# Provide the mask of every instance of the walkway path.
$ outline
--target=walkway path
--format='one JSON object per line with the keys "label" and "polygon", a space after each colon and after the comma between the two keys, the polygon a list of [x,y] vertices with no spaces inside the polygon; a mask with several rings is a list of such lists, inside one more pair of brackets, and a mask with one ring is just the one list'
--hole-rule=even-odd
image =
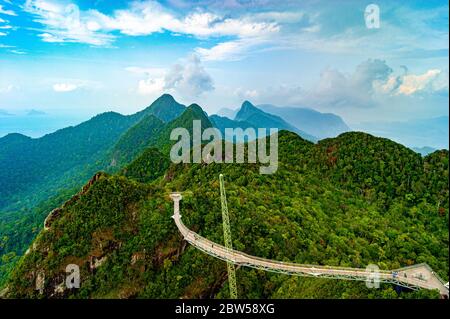
{"label": "walkway path", "polygon": [[211,241],[188,229],[182,222],[179,207],[179,203],[182,198],[181,193],[172,193],[171,196],[174,202],[174,215],[172,216],[176,225],[186,241],[195,247],[212,256],[239,265],[292,275],[307,276],[338,279],[369,281],[373,284],[378,280],[381,282],[391,283],[412,289],[424,288],[427,289],[438,289],[442,295],[448,297],[449,291],[442,279],[425,263],[394,270],[379,270],[375,273],[365,269],[301,264],[277,261],[252,256],[236,250],[231,250],[221,245]]}

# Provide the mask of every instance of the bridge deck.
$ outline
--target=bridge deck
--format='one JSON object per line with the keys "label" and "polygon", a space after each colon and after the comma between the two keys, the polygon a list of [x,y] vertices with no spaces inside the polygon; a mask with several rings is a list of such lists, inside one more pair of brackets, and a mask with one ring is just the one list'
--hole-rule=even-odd
{"label": "bridge deck", "polygon": [[[374,278],[374,274],[362,268],[354,268],[301,264],[271,260],[257,257],[246,254],[240,251],[228,249],[224,246],[211,241],[190,230],[182,223],[179,208],[179,202],[182,197],[180,193],[173,193],[171,196],[174,202],[174,215],[172,216],[178,229],[183,236],[185,240],[195,247],[214,257],[236,264],[275,272],[279,272],[294,275],[365,281],[369,278]],[[444,283],[432,270],[427,264],[419,264],[409,267],[402,268],[395,270],[378,270],[376,277],[381,282],[386,282],[395,284],[413,289],[421,288],[430,289],[438,289],[442,295],[448,296],[449,292]]]}

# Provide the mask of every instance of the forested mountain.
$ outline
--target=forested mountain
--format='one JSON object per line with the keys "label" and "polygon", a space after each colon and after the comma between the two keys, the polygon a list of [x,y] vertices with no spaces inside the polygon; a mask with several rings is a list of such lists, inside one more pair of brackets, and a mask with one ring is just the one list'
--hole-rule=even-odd
{"label": "forested mountain", "polygon": [[123,134],[113,148],[110,155],[111,159],[110,163],[110,167],[120,167],[128,163],[141,153],[145,149],[154,142],[158,135],[158,134],[165,124],[160,119],[151,114],[149,114]]}
{"label": "forested mountain", "polygon": [[[47,141],[46,148],[37,148],[30,154],[41,159],[41,162],[33,162],[33,158],[24,158],[22,176],[14,172],[18,182],[27,181],[33,174],[25,169],[26,165],[37,165],[33,168],[44,175],[32,185],[19,197],[21,201],[0,212],[0,270],[0,287],[7,273],[18,258],[27,249],[30,242],[39,230],[46,215],[51,210],[61,204],[77,191],[94,173],[100,170],[111,172],[118,172],[142,153],[149,155],[149,151],[143,152],[149,147],[154,147],[167,152],[174,141],[170,141],[170,132],[177,127],[186,127],[192,134],[192,120],[197,119],[202,120],[203,128],[211,126],[206,114],[199,106],[194,104],[187,108],[183,107],[183,113],[172,121],[168,123],[164,123],[152,114],[162,113],[161,108],[167,108],[171,114],[173,105],[175,109],[180,105],[170,95],[164,95],[142,111],[128,117],[115,113],[106,113],[76,127],[67,129],[77,138],[72,142],[77,142],[73,150],[68,149],[69,141],[64,145],[63,141],[67,135],[57,131],[51,141]],[[20,159],[20,152],[32,143],[41,142],[18,134],[10,134],[0,140],[0,150],[4,150],[5,159],[1,172],[5,174],[9,173],[15,163],[13,158]],[[116,140],[107,136],[107,131],[114,131],[114,126],[123,127],[109,121],[103,121],[104,117],[110,116],[119,119],[118,123],[123,124],[120,120],[129,121],[135,123],[127,130],[121,134],[116,133]],[[136,175],[138,180],[147,180],[157,174],[153,172],[140,172],[139,168],[135,165],[124,169],[130,174]],[[168,158],[155,157],[155,167],[161,170],[167,168]],[[59,153],[58,159],[64,163],[58,163],[55,158],[48,157],[47,150],[62,152],[58,147],[64,147],[65,154]],[[65,170],[48,171],[49,167],[58,167],[62,166]],[[6,190],[14,195],[14,191],[5,183]],[[141,158],[142,161],[148,161],[149,157]],[[101,137],[105,137],[103,145]],[[89,130],[94,133],[88,135]]]}
{"label": "forested mountain", "polygon": [[295,133],[307,140],[312,141],[317,141],[317,137],[313,136],[310,134],[300,129],[299,129],[288,123],[280,117],[272,114],[267,113],[256,107],[248,101],[245,101],[236,115],[234,119],[236,121],[243,121],[248,123],[258,128],[277,128],[280,130],[287,130]]}
{"label": "forested mountain", "polygon": [[[4,297],[43,297],[34,289],[37,276],[45,276],[43,293],[44,297],[111,298],[149,297],[156,298],[228,298],[225,263],[203,253],[184,242],[172,220],[173,204],[168,195],[172,191],[185,191],[181,206],[184,223],[191,229],[216,242],[223,243],[218,176],[222,172],[226,178],[227,194],[234,248],[256,256],[300,263],[363,267],[370,263],[378,264],[383,269],[391,269],[423,262],[427,263],[442,277],[448,281],[448,151],[438,151],[424,158],[399,144],[362,133],[348,133],[313,144],[290,132],[282,131],[279,136],[279,170],[273,175],[259,175],[259,164],[171,164],[166,161],[168,148],[161,144],[158,149],[150,148],[117,175],[97,174],[79,194],[62,206],[47,225],[50,229],[41,231],[27,255],[18,263],[3,293]],[[241,298],[416,298],[439,297],[434,291],[396,292],[391,285],[382,285],[381,289],[367,289],[364,283],[293,277],[242,267],[237,270],[238,293]],[[63,286],[65,266],[70,263],[79,264],[81,272],[81,289],[68,290]],[[198,106],[190,108],[190,115],[204,116]],[[188,124],[189,119],[185,117],[179,122]]]}
{"label": "forested mountain", "polygon": [[98,168],[96,164],[100,161],[107,151],[127,129],[137,122],[138,118],[134,116],[126,116],[112,112],[107,112],[96,116],[90,120],[74,127],[69,127],[37,139],[32,139],[16,134],[6,136],[0,139],[0,211],[8,205],[14,204],[18,206],[33,205],[44,199],[51,194],[53,189],[71,186],[64,183],[71,179],[86,180],[82,177],[76,177],[86,171],[87,176],[92,175]]}
{"label": "forested mountain", "polygon": [[138,116],[144,114],[146,115],[151,114],[155,116],[164,122],[169,122],[175,119],[182,114],[185,110],[186,106],[177,102],[170,94],[164,94],[157,99],[147,108],[140,112],[136,113]]}
{"label": "forested mountain", "polygon": [[[138,144],[146,141],[162,126],[163,122],[177,118],[186,108],[174,100],[172,96],[164,94],[143,111],[127,116],[112,112],[100,114],[87,121],[76,126],[63,129],[36,139],[29,138],[20,134],[10,134],[0,139],[0,212],[25,206],[30,207],[55,194],[59,188],[78,187],[88,179],[92,174],[101,169],[107,169],[106,165],[114,166],[127,163],[146,147],[146,144]],[[133,136],[138,140],[132,140]]]}
{"label": "forested mountain", "polygon": [[173,129],[178,128],[186,128],[192,138],[193,134],[193,120],[201,120],[201,131],[212,126],[207,114],[203,110],[198,104],[191,104],[181,115],[181,116],[170,122],[163,128],[156,139],[156,143],[153,145],[156,147],[164,154],[169,154],[171,146],[177,141],[170,141],[170,136]]}
{"label": "forested mountain", "polygon": [[340,116],[330,113],[322,113],[308,108],[294,107],[281,107],[268,104],[263,105],[258,105],[257,107],[265,112],[279,116],[295,127],[315,136],[320,139],[331,137],[335,137],[344,132],[350,131],[350,129]]}
{"label": "forested mountain", "polygon": [[[303,131],[319,139],[331,137],[335,137],[340,134],[351,130],[343,120],[342,118],[335,114],[331,113],[322,113],[308,108],[296,107],[282,107],[269,104],[256,105],[256,108],[278,118],[278,122],[280,117],[285,122],[299,130]],[[226,108],[221,108],[214,117],[215,117],[219,120],[226,118],[234,120],[240,109],[234,110]]]}
{"label": "forested mountain", "polygon": [[[358,132],[350,132],[314,144],[288,131],[280,132],[279,169],[274,175],[259,175],[259,164],[172,164],[168,156],[172,143],[170,134],[174,128],[184,127],[192,134],[192,120],[201,120],[202,129],[214,126],[223,131],[225,127],[286,127],[287,123],[280,118],[257,109],[247,101],[234,121],[217,115],[209,117],[196,103],[186,107],[178,103],[169,95],[164,95],[142,111],[127,117],[110,111],[83,123],[34,140],[16,133],[0,139],[0,174],[6,177],[2,199],[20,199],[16,206],[0,213],[0,288],[11,273],[4,295],[8,297],[40,297],[34,286],[38,273],[45,273],[45,297],[162,297],[227,298],[228,294],[225,264],[189,246],[182,240],[171,218],[172,203],[168,195],[171,191],[186,191],[182,204],[183,220],[191,229],[216,242],[222,242],[218,173],[224,173],[226,178],[234,247],[247,253],[267,258],[305,263],[361,267],[373,262],[385,269],[426,262],[443,278],[448,279],[448,151],[437,151],[424,157],[397,143]],[[436,293],[425,291],[398,294],[387,284],[380,290],[369,290],[361,283],[299,278],[240,268],[238,272],[239,296],[245,298],[293,298],[437,297]],[[61,284],[67,263],[78,263],[82,272],[81,290],[67,291]],[[47,219],[48,230],[42,230],[43,221],[50,211],[52,217]],[[21,183],[31,183],[35,188],[21,188]],[[66,201],[94,176],[71,200]],[[29,253],[20,260],[21,256],[29,246]]]}

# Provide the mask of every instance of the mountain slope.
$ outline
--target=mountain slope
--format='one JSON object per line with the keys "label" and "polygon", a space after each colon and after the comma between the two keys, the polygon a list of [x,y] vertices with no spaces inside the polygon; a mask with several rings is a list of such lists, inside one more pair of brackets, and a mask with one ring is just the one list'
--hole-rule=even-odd
{"label": "mountain slope", "polygon": [[[6,297],[42,297],[34,288],[37,274],[45,275],[43,297],[114,298],[228,298],[225,263],[191,247],[183,241],[171,218],[173,205],[168,195],[172,191],[185,191],[181,206],[184,223],[191,229],[216,242],[223,242],[218,174],[225,175],[234,248],[256,256],[300,263],[363,267],[374,262],[384,269],[392,269],[426,261],[442,278],[448,279],[448,169],[448,151],[437,152],[424,159],[400,145],[362,133],[345,134],[318,144],[313,144],[290,132],[282,131],[279,136],[279,170],[273,175],[259,175],[259,164],[172,164],[163,175],[147,185],[119,176],[98,175],[72,200],[65,204],[45,230],[40,233],[28,255],[21,260],[7,285]],[[398,294],[390,285],[382,285],[381,289],[368,289],[364,283],[293,277],[241,267],[237,272],[238,291],[241,298],[306,298],[358,298],[437,297],[436,293],[425,291]],[[393,188],[395,192],[385,192],[389,203],[374,201],[361,182],[371,177],[369,170],[392,170],[397,162],[400,168],[391,172],[402,177],[391,176],[392,180],[376,180],[375,190],[384,192],[387,186]],[[71,290],[59,286],[65,277],[64,269],[69,262],[79,265],[81,273],[81,289]],[[405,185],[405,181],[425,181],[429,179],[433,182],[426,185],[428,194]],[[131,163],[139,171],[148,171],[153,161],[144,161],[143,157]],[[348,159],[355,159],[354,169],[347,172]]]}
{"label": "mountain slope", "polygon": [[[102,170],[117,172],[142,153],[146,148],[159,142],[158,135],[166,124],[152,114],[167,110],[169,114],[180,105],[170,96],[164,95],[141,112],[126,116],[111,112],[99,115],[90,120],[79,125],[61,130],[38,139],[34,139],[18,134],[10,134],[0,139],[0,196],[0,287],[6,275],[20,255],[25,251],[29,244],[41,227],[45,214],[69,198],[97,171]],[[158,161],[154,163],[155,172],[146,172],[132,171],[138,178],[148,180],[158,175],[158,171],[166,168],[166,163]]]}
{"label": "mountain slope", "polygon": [[161,120],[152,114],[149,114],[122,135],[111,151],[111,158],[110,167],[121,167],[125,164],[129,163],[145,149],[154,142],[158,135],[164,124]]}
{"label": "mountain slope", "polygon": [[321,139],[331,137],[335,137],[344,132],[350,131],[350,129],[340,116],[330,113],[322,113],[308,108],[292,107],[280,107],[266,104],[256,106],[266,112],[279,116],[289,123],[297,128],[305,131]]}
{"label": "mountain slope", "polygon": [[379,138],[362,132],[347,132],[335,138],[326,139],[319,141],[313,162],[321,164],[318,168],[322,174],[327,174],[335,181],[349,189],[360,192],[369,198],[383,202],[399,197],[403,197],[410,193],[422,193],[424,185],[422,180],[423,174],[423,161],[421,156],[405,146],[383,138]]}
{"label": "mountain slope", "polygon": [[[74,127],[69,127],[37,139],[31,139],[23,137],[18,138],[17,134],[4,136],[0,141],[0,210],[7,205],[19,201],[19,206],[32,205],[47,197],[51,188],[64,186],[65,182],[70,176],[74,177],[77,173],[87,170],[87,177],[97,170],[96,163],[117,140],[122,133],[136,123],[137,118],[133,116],[124,116],[113,111],[95,116],[90,120]],[[30,196],[36,192],[44,196]],[[70,188],[74,184],[65,186]]]}
{"label": "mountain slope", "polygon": [[297,128],[283,120],[281,117],[267,113],[259,109],[249,102],[245,101],[236,115],[234,121],[243,121],[251,124],[259,128],[277,128],[280,130],[286,130],[297,133],[300,136],[308,140],[313,142],[317,141],[317,138]]}
{"label": "mountain slope", "polygon": [[153,146],[159,149],[161,153],[168,155],[170,151],[171,146],[177,142],[175,141],[171,141],[170,136],[172,131],[177,128],[183,128],[187,129],[192,139],[193,133],[193,120],[199,120],[201,124],[201,133],[205,128],[213,127],[207,115],[203,110],[198,104],[191,104],[179,117],[172,121],[168,123],[161,131],[158,136],[154,145]]}
{"label": "mountain slope", "polygon": [[[112,112],[104,113],[96,116],[91,119],[76,126],[62,129],[38,139],[32,139],[19,134],[10,134],[0,139],[0,211],[15,202],[19,206],[27,205],[31,206],[51,196],[55,189],[62,187],[69,188],[78,185],[98,170],[105,169],[107,165],[112,164],[122,165],[128,162],[146,147],[145,141],[157,132],[164,122],[170,122],[184,112],[186,107],[178,102],[170,95],[164,94],[145,109],[137,113],[127,116]],[[112,151],[112,155],[107,154],[116,143],[118,143]],[[132,128],[125,136],[120,136]],[[66,183],[71,179],[75,183]],[[109,156],[110,162],[104,160]]]}
{"label": "mountain slope", "polygon": [[185,110],[186,106],[179,103],[169,94],[164,94],[157,99],[148,107],[142,111],[137,113],[138,116],[147,115],[151,114],[155,116],[164,122],[169,122],[175,119],[182,114]]}
{"label": "mountain slope", "polygon": [[171,162],[167,155],[162,154],[158,149],[154,148],[148,148],[141,154],[131,163],[126,166],[120,173],[130,179],[135,180],[142,183],[147,183],[151,182],[159,177],[164,175],[169,167]]}

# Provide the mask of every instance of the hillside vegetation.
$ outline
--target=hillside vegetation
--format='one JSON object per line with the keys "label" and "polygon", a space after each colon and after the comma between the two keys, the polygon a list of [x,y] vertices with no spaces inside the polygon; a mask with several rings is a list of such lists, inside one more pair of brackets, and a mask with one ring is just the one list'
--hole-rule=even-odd
{"label": "hillside vegetation", "polygon": [[[203,253],[184,242],[172,220],[173,205],[168,195],[172,191],[185,191],[181,206],[184,223],[191,229],[215,242],[223,243],[218,174],[223,173],[226,179],[227,194],[234,248],[256,256],[300,263],[363,267],[370,263],[378,264],[384,270],[425,262],[448,282],[448,151],[438,151],[424,158],[399,144],[362,133],[348,133],[313,144],[293,133],[282,131],[279,137],[279,169],[274,175],[259,175],[259,164],[170,164],[165,161],[169,145],[158,145],[158,150],[150,148],[118,174],[99,174],[75,197],[64,205],[47,229],[40,232],[27,255],[22,258],[14,269],[3,293],[9,298],[108,298],[112,297],[125,298],[228,298],[225,263]],[[239,297],[247,298],[437,298],[439,293],[431,291],[397,292],[392,285],[384,285],[378,290],[366,288],[364,283],[293,277],[240,267],[237,272]],[[64,281],[66,264],[79,264],[81,272],[81,289],[68,290],[59,285]],[[45,288],[42,296],[34,289],[37,274],[45,274]],[[201,115],[194,106],[190,115]],[[187,116],[180,122],[189,123]]]}
{"label": "hillside vegetation", "polygon": [[79,125],[63,129],[35,140],[20,134],[10,134],[0,139],[0,288],[18,259],[24,253],[41,228],[45,216],[53,209],[67,200],[98,171],[118,172],[143,152],[147,147],[156,146],[159,140],[159,131],[165,139],[167,133],[162,129],[169,124],[164,122],[177,119],[187,108],[176,102],[172,96],[166,94],[157,99],[148,107],[137,113],[126,116],[113,112],[103,113]]}

